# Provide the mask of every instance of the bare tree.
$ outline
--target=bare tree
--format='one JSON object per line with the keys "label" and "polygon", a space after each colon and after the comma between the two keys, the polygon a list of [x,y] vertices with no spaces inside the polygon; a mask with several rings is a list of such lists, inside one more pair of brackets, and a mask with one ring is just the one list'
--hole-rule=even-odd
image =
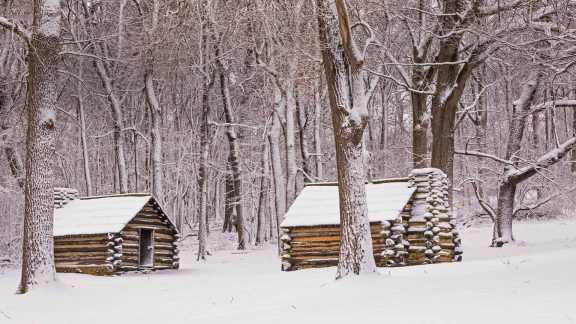
{"label": "bare tree", "polygon": [[28,124],[26,146],[26,179],[24,185],[25,196],[23,246],[21,279],[18,293],[25,293],[31,288],[39,284],[55,281],[55,273],[52,230],[53,226],[53,162],[55,153],[56,113],[57,90],[56,86],[59,57],[62,45],[61,34],[61,9],[59,0],[36,0],[32,2],[33,17],[31,29],[25,29],[21,24],[0,16],[0,26],[12,31],[19,36],[28,46],[28,54],[27,61],[28,67],[26,107]]}
{"label": "bare tree", "polygon": [[364,144],[363,137],[368,121],[368,100],[365,82],[365,73],[362,69],[368,44],[362,48],[358,48],[352,35],[347,6],[343,0],[330,1],[324,0],[317,0],[317,11],[320,42],[333,122],[338,175],[341,236],[337,279],[342,279],[352,274],[371,273],[376,271],[375,261],[373,255],[371,234],[366,201],[366,190],[365,186],[366,176],[363,149]]}

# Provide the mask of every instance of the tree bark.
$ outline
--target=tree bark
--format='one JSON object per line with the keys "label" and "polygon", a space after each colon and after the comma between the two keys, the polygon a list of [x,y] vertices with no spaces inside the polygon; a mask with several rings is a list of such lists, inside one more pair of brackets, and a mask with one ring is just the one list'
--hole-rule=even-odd
{"label": "tree bark", "polygon": [[242,189],[241,168],[239,160],[239,150],[237,140],[238,140],[236,132],[234,128],[235,119],[232,111],[230,94],[229,89],[229,80],[222,62],[219,62],[220,70],[220,86],[224,109],[225,120],[228,125],[226,128],[226,135],[228,139],[229,149],[229,157],[230,169],[232,173],[233,183],[233,200],[236,210],[236,228],[238,236],[238,249],[242,250],[246,249],[248,242],[247,243],[246,230],[242,198]]}
{"label": "tree bark", "polygon": [[113,132],[115,156],[116,163],[118,170],[119,189],[120,193],[126,193],[129,191],[128,186],[128,180],[126,162],[124,151],[123,119],[123,115],[120,102],[114,91],[112,83],[107,70],[102,61],[97,58],[94,62],[97,72],[105,90],[109,101],[114,124],[113,127]]}
{"label": "tree bark", "polygon": [[259,203],[257,221],[257,230],[255,244],[260,246],[263,242],[268,240],[266,222],[267,218],[266,216],[270,201],[269,197],[270,185],[270,170],[269,163],[270,159],[269,146],[266,140],[263,145],[262,160],[262,173],[260,186]]}
{"label": "tree bark", "polygon": [[53,181],[54,177],[53,164],[55,153],[56,115],[57,87],[59,55],[62,46],[61,39],[61,23],[60,0],[34,0],[33,5],[33,20],[32,31],[27,59],[28,69],[26,106],[28,123],[26,143],[26,179],[24,189],[25,196],[23,246],[21,279],[18,293],[25,293],[32,287],[42,283],[48,283],[55,280],[55,273],[53,243]]}
{"label": "tree bark", "polygon": [[320,132],[321,124],[322,107],[320,82],[315,80],[314,106],[314,141],[315,155],[316,177],[318,180],[322,180],[324,176],[323,172],[322,151],[322,145]]}
{"label": "tree bark", "polygon": [[[82,150],[83,166],[84,174],[86,189],[86,196],[92,196],[92,180],[91,176],[89,156],[87,142],[86,131],[86,127],[84,105],[84,98],[82,92],[82,87],[79,81],[77,84],[77,87],[78,116],[80,127],[80,138]],[[82,70],[81,68],[79,75],[81,78],[82,74]]]}
{"label": "tree bark", "polygon": [[[512,111],[511,121],[507,144],[505,159],[509,160],[517,166],[519,161],[514,155],[521,150],[527,116],[529,116],[530,110],[540,83],[541,76],[541,72],[534,72],[529,78],[523,88],[519,99],[513,104]],[[497,205],[495,225],[495,230],[492,232],[496,235],[492,241],[492,246],[499,246],[514,241],[512,228],[514,204],[516,188],[519,181],[507,175],[516,170],[516,167],[506,166],[504,171],[505,177],[499,185],[499,190],[497,200]]]}
{"label": "tree bark", "polygon": [[338,178],[341,234],[340,249],[337,273],[337,279],[341,279],[353,274],[376,273],[366,199],[364,159],[363,154],[363,134],[368,122],[367,98],[364,74],[362,69],[363,58],[358,56],[356,45],[352,37],[346,5],[344,1],[317,0],[317,8],[320,44],[328,89],[334,132]]}
{"label": "tree bark", "polygon": [[272,123],[268,138],[270,143],[271,161],[273,179],[274,183],[276,218],[279,223],[283,220],[284,215],[286,211],[286,189],[281,159],[280,141],[281,127],[281,122],[280,117],[284,107],[284,101],[280,91],[276,86],[274,89],[274,111],[272,115]]}
{"label": "tree bark", "polygon": [[296,159],[295,136],[295,125],[296,103],[295,90],[296,62],[294,59],[290,59],[289,66],[289,77],[285,83],[286,87],[285,92],[286,96],[285,117],[285,122],[286,154],[286,206],[289,207],[295,199],[296,191],[296,186],[297,166]]}
{"label": "tree bark", "polygon": [[[573,175],[576,175],[576,150],[573,150],[571,154],[571,170]],[[573,121],[572,119],[573,125],[573,136],[576,137],[576,107],[574,107],[572,108],[573,114]]]}
{"label": "tree bark", "polygon": [[416,92],[411,92],[412,116],[412,146],[413,168],[424,168],[428,167],[428,140],[427,136],[428,132],[429,124],[427,116],[427,96]]}
{"label": "tree bark", "polygon": [[311,182],[311,175],[310,159],[308,145],[308,139],[306,134],[308,118],[307,116],[306,109],[302,104],[298,104],[297,108],[298,118],[299,135],[301,156],[302,156],[302,168],[304,175],[304,182]]}

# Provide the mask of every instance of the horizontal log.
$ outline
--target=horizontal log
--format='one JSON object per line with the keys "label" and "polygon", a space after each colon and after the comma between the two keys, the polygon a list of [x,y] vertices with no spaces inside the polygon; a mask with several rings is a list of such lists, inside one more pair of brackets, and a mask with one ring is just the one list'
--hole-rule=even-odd
{"label": "horizontal log", "polygon": [[106,263],[107,261],[108,256],[58,256],[54,259],[56,264],[60,263],[73,262],[82,262],[86,261],[87,262],[102,263]]}
{"label": "horizontal log", "polygon": [[81,265],[59,266],[57,264],[56,269],[57,272],[72,273],[79,273],[97,275],[109,275],[114,274],[114,268],[110,265],[111,266],[93,265]]}
{"label": "horizontal log", "polygon": [[125,228],[126,230],[131,231],[137,231],[140,229],[153,229],[156,233],[154,234],[159,233],[167,235],[171,235],[174,233],[173,230],[165,226],[151,225],[144,225],[129,223]]}
{"label": "horizontal log", "polygon": [[71,252],[106,252],[112,247],[109,247],[103,244],[92,244],[88,245],[63,245],[55,246],[54,249],[55,254]]}
{"label": "horizontal log", "polygon": [[54,243],[57,244],[72,244],[82,242],[104,243],[108,241],[108,239],[107,234],[97,234],[95,235],[85,235],[63,236],[55,236],[54,239]]}
{"label": "horizontal log", "polygon": [[106,256],[106,257],[112,254],[114,252],[111,249],[112,253],[110,253],[107,248],[105,251],[99,251],[81,252],[77,252],[59,251],[54,253],[55,257],[61,257],[76,256],[81,257],[100,256]]}

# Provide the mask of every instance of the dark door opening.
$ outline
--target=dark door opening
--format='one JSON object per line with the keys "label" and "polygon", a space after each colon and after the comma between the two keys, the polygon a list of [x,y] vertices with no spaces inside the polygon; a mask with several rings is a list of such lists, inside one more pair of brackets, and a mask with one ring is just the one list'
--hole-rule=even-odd
{"label": "dark door opening", "polygon": [[153,230],[149,229],[140,229],[139,258],[141,267],[153,267],[154,249]]}

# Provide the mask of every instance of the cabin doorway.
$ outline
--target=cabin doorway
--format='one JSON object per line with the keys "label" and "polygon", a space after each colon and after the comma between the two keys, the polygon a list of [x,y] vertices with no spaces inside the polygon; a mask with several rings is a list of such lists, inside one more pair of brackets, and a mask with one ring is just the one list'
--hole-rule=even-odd
{"label": "cabin doorway", "polygon": [[140,233],[139,256],[139,263],[140,267],[153,267],[154,249],[153,230],[149,229],[140,229]]}

